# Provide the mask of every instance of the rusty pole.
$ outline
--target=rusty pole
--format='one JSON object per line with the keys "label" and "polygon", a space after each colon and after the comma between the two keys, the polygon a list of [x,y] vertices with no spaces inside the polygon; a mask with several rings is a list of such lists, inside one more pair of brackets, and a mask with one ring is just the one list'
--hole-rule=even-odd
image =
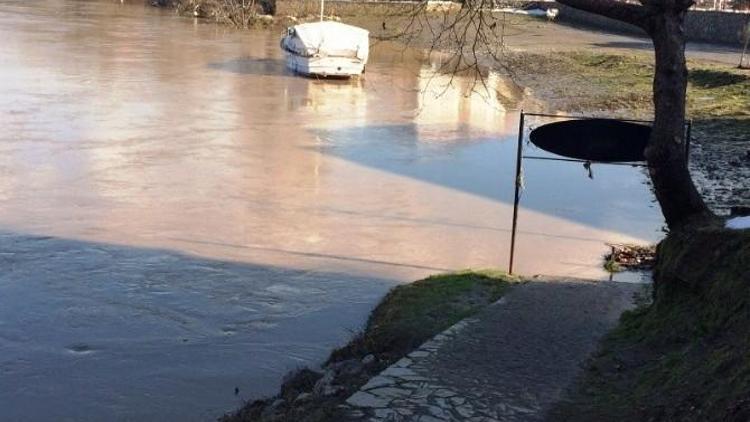
{"label": "rusty pole", "polygon": [[509,265],[508,273],[513,275],[514,254],[515,248],[516,234],[518,211],[520,199],[521,174],[522,154],[523,145],[524,121],[525,116],[522,109],[520,115],[516,162],[515,179],[514,202],[512,224],[511,239]]}

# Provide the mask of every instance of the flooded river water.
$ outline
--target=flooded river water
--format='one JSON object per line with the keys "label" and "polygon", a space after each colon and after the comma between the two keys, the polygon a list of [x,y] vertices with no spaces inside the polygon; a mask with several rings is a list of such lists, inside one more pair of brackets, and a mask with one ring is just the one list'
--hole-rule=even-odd
{"label": "flooded river water", "polygon": [[[370,308],[393,285],[442,271],[472,267],[506,267],[512,205],[512,182],[518,115],[510,106],[519,96],[508,83],[492,74],[487,83],[501,95],[472,93],[470,80],[435,76],[430,67],[405,60],[394,45],[375,45],[365,79],[360,81],[320,81],[293,76],[284,70],[276,31],[240,31],[197,23],[161,10],[111,1],[7,0],[0,3],[0,389],[0,420],[209,420],[251,398],[275,391],[285,370],[320,363],[332,347],[345,341],[363,322]],[[595,166],[593,179],[576,163],[526,162],[516,270],[521,273],[604,278],[600,260],[608,242],[650,242],[658,238],[661,220],[642,174],[635,168]]]}

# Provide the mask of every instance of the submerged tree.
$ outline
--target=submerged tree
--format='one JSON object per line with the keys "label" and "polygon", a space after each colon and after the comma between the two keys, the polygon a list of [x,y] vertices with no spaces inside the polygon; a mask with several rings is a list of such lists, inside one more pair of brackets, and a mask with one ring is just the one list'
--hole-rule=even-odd
{"label": "submerged tree", "polygon": [[[687,11],[693,4],[693,0],[642,0],[638,3],[628,3],[618,0],[558,0],[561,4],[630,24],[643,29],[652,39],[655,52],[655,71],[653,85],[654,121],[651,136],[645,154],[655,193],[668,226],[673,229],[693,221],[711,218],[712,214],[694,185],[688,170],[685,148],[687,70],[685,56],[685,43],[684,22]],[[450,48],[455,59],[441,70],[454,73],[478,67],[483,56],[494,58],[497,63],[503,63],[502,51],[506,28],[504,15],[499,19],[490,11],[495,5],[494,0],[464,0],[460,10],[447,12],[436,22],[428,18],[428,2],[422,2],[419,10],[411,12],[407,29],[398,37],[410,39],[419,38],[426,31],[434,50]]]}

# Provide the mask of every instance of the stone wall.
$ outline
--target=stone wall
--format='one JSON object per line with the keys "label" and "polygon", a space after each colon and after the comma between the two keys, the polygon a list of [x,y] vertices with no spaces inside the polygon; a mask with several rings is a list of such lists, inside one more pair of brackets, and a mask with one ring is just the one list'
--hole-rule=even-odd
{"label": "stone wall", "polygon": [[690,11],[687,16],[686,21],[686,31],[689,35],[690,40],[697,41],[716,42],[730,44],[742,44],[746,36],[750,36],[750,13],[725,12],[717,11]]}
{"label": "stone wall", "polygon": [[[748,27],[750,23],[750,13],[743,13],[716,11],[690,10],[686,18],[686,32],[689,41],[742,45],[746,36],[750,35]],[[643,30],[634,26],[597,15],[577,10],[565,5],[555,4],[560,10],[558,17],[559,22],[578,24],[600,29],[631,34],[645,35]]]}
{"label": "stone wall", "polygon": [[[409,1],[363,1],[341,0],[325,0],[325,15],[348,16],[362,14],[383,15],[404,12],[413,8],[416,3]],[[277,16],[294,16],[298,17],[310,15],[319,15],[320,11],[320,0],[276,0],[277,12]]]}

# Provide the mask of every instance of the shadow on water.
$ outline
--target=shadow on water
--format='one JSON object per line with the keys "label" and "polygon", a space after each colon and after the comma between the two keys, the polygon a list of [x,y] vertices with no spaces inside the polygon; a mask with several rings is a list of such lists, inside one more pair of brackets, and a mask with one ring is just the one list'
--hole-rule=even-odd
{"label": "shadow on water", "polygon": [[[424,127],[416,124],[355,127],[333,130],[320,129],[315,132],[323,142],[317,148],[322,152],[369,167],[512,205],[516,144],[510,135],[500,142],[491,135],[474,133],[467,127],[453,127],[444,131],[437,125]],[[580,163],[525,160],[524,165],[524,189],[521,207],[584,225],[656,240],[663,221],[642,169],[627,166],[593,165],[593,179]],[[527,142],[524,148],[529,155],[552,157]]]}
{"label": "shadow on water", "polygon": [[[326,357],[331,347],[342,343],[363,323],[371,307],[393,285],[393,281],[344,273],[320,272],[201,258],[167,250],[124,246],[45,236],[34,236],[7,232],[0,234],[0,259],[6,269],[0,277],[0,398],[3,416],[9,420],[85,420],[117,418],[132,420],[161,419],[210,420],[240,404],[242,400],[274,392],[284,372],[304,364],[315,365]],[[240,388],[240,396],[234,396],[234,387]]]}

